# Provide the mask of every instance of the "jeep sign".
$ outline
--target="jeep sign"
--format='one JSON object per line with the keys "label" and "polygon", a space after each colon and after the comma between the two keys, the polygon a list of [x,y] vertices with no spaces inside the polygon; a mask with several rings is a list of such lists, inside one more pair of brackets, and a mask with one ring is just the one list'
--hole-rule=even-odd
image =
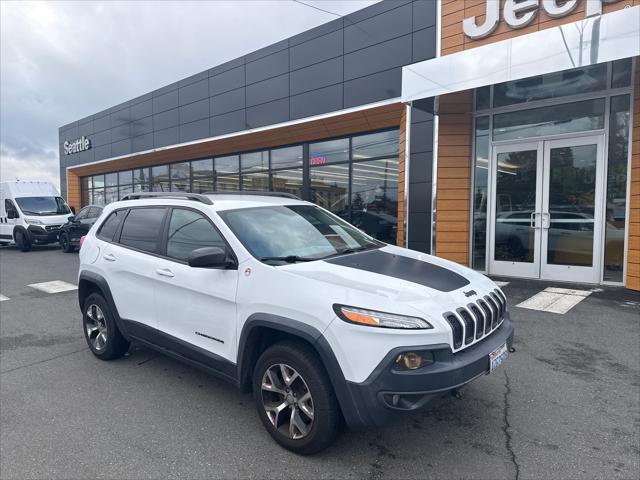
{"label": "jeep sign", "polygon": [[65,155],[68,155],[91,149],[91,143],[89,138],[83,137],[70,142],[66,140],[63,145]]}
{"label": "jeep sign", "polygon": [[[580,1],[586,2],[585,11],[585,17],[602,14],[602,3],[614,3],[620,0],[506,0],[504,4],[503,13],[504,20],[507,25],[514,29],[524,28],[534,20],[541,4],[547,15],[553,18],[560,18],[570,14],[578,5]],[[476,16],[463,19],[463,30],[466,36],[472,39],[479,39],[487,37],[498,27],[500,19],[500,0],[486,0],[486,7],[484,23],[477,25]]]}

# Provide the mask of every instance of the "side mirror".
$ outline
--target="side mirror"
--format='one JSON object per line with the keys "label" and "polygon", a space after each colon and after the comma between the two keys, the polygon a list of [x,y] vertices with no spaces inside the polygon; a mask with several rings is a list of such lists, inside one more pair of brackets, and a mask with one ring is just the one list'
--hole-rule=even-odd
{"label": "side mirror", "polygon": [[235,267],[235,261],[231,259],[226,250],[218,247],[203,247],[192,251],[188,259],[189,266],[196,268],[213,268],[222,269]]}
{"label": "side mirror", "polygon": [[10,219],[15,219],[19,218],[19,215],[17,211],[15,210],[10,210],[8,211],[7,212],[7,218]]}
{"label": "side mirror", "polygon": [[68,217],[68,221],[70,222],[74,222],[76,219],[75,215],[71,215]]}

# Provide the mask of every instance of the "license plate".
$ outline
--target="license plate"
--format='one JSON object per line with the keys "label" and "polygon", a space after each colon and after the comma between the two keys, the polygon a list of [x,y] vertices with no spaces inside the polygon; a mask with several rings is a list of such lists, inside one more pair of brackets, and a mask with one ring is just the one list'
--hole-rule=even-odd
{"label": "license plate", "polygon": [[505,361],[508,356],[507,344],[506,343],[501,346],[489,354],[490,366],[490,373],[497,368]]}

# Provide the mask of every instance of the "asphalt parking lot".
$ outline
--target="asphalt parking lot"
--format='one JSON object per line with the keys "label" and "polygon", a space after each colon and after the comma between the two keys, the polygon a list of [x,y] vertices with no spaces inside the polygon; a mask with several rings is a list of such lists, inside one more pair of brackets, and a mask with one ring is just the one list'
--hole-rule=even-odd
{"label": "asphalt parking lot", "polygon": [[243,395],[222,381],[141,347],[133,347],[129,355],[113,363],[96,360],[85,345],[75,291],[50,294],[33,289],[29,284],[57,280],[76,284],[78,256],[43,247],[26,254],[5,246],[0,249],[0,293],[9,299],[0,302],[0,477],[5,478],[473,478],[637,478],[640,474],[640,295],[620,288],[599,288],[564,315],[522,309],[515,306],[551,284],[513,280],[503,288],[508,297],[516,329],[516,352],[497,370],[466,387],[461,398],[448,398],[381,430],[358,433],[345,432],[331,448],[313,457],[296,456],[275,444],[260,424],[250,395]]}

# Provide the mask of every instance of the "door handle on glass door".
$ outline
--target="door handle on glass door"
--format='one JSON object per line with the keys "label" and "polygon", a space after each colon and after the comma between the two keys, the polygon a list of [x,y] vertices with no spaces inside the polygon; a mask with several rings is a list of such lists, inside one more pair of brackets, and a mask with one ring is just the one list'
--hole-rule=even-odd
{"label": "door handle on glass door", "polygon": [[158,269],[156,270],[156,274],[167,277],[171,278],[175,276],[174,275],[170,270],[165,268],[166,269]]}
{"label": "door handle on glass door", "polygon": [[544,212],[543,214],[542,212],[542,228],[547,229],[551,228],[550,227],[550,215],[548,212]]}
{"label": "door handle on glass door", "polygon": [[535,229],[540,228],[538,225],[537,216],[540,214],[536,212],[532,212],[530,218],[530,228],[534,228]]}
{"label": "door handle on glass door", "polygon": [[116,260],[116,257],[112,254],[108,253],[110,254],[104,254],[103,257],[105,260],[110,261],[112,262]]}

